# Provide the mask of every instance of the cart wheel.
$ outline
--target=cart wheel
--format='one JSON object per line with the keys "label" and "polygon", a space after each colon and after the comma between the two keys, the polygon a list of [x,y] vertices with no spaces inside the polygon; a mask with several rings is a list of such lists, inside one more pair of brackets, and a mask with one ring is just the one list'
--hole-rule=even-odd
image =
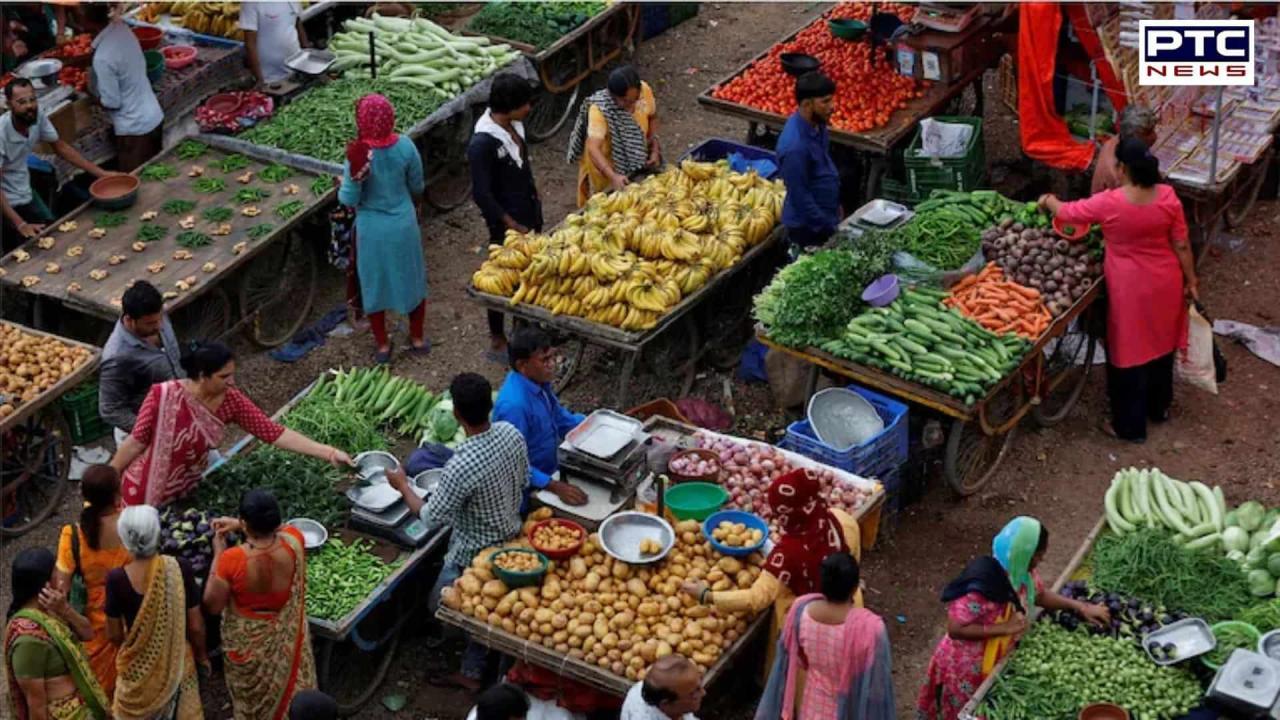
{"label": "cart wheel", "polygon": [[1031,408],[1031,413],[1039,426],[1047,428],[1056,425],[1066,418],[1081,396],[1091,370],[1096,349],[1096,341],[1087,331],[1082,320],[1077,320],[1069,331],[1058,339],[1054,352],[1044,362],[1043,372],[1045,387],[1038,403]]}
{"label": "cart wheel", "polygon": [[172,321],[179,336],[186,339],[199,340],[210,340],[221,339],[231,328],[232,312],[230,299],[223,287],[219,286],[213,288],[196,300],[181,308],[175,313]]}
{"label": "cart wheel", "polygon": [[1245,221],[1259,195],[1262,186],[1266,178],[1268,163],[1261,161],[1253,171],[1253,176],[1247,180],[1248,186],[1235,196],[1225,210],[1224,217],[1226,227],[1234,229],[1242,225]]}
{"label": "cart wheel", "polygon": [[1017,427],[1001,436],[988,436],[983,433],[977,422],[956,419],[951,424],[944,460],[944,473],[948,482],[956,493],[964,498],[978,491],[989,481],[1005,455]]}
{"label": "cart wheel", "polygon": [[560,351],[557,363],[553,387],[557,393],[561,392],[571,384],[575,374],[581,363],[585,348],[585,343],[577,339],[568,339],[558,345]]}
{"label": "cart wheel", "polygon": [[323,640],[318,659],[317,676],[320,688],[337,701],[340,716],[351,717],[368,703],[384,682],[389,668],[396,654],[401,633],[397,632],[392,634],[384,646],[369,654],[361,650],[353,643]]}
{"label": "cart wheel", "polygon": [[[582,80],[573,84],[573,88],[554,92],[545,85],[536,91],[530,113],[524,122],[529,142],[537,143],[547,140],[559,132],[574,114],[583,92]],[[584,64],[581,47],[573,45],[560,50],[544,61],[541,71],[552,87],[563,87],[579,75]]]}
{"label": "cart wheel", "polygon": [[239,308],[242,316],[255,315],[244,327],[245,336],[259,347],[270,349],[288,341],[297,331],[306,319],[316,292],[318,271],[314,248],[298,232],[292,232],[286,241],[276,243],[265,249],[244,272],[239,283]]}
{"label": "cart wheel", "polygon": [[423,161],[426,167],[433,170],[426,179],[425,199],[432,207],[441,212],[447,212],[465,203],[470,197],[471,186],[469,166],[466,154],[467,143],[471,132],[471,112],[459,112],[452,120],[428,134],[424,141]]}
{"label": "cart wheel", "polygon": [[43,521],[57,508],[66,488],[73,446],[69,427],[61,412],[55,407],[48,407],[0,436],[0,446],[4,450],[0,468],[0,513],[4,520],[0,527],[0,537],[15,537],[23,534]]}
{"label": "cart wheel", "polygon": [[957,116],[963,116],[982,117],[984,108],[983,76],[980,76],[967,86],[955,97],[948,103],[946,115]]}

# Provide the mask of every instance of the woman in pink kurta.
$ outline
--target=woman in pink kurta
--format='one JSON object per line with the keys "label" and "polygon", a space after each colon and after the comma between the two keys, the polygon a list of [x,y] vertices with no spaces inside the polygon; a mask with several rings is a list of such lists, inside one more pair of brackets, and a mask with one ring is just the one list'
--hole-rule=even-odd
{"label": "woman in pink kurta", "polygon": [[1108,385],[1112,417],[1107,433],[1132,442],[1145,442],[1147,421],[1166,421],[1171,403],[1174,351],[1186,348],[1188,298],[1198,299],[1198,285],[1182,206],[1172,187],[1159,183],[1158,162],[1142,141],[1126,137],[1115,150],[1123,182],[1122,186],[1092,195],[1089,199],[1065,203],[1052,196],[1041,197],[1041,204],[1066,224],[1101,224],[1105,243],[1104,273],[1108,297],[1107,337]]}

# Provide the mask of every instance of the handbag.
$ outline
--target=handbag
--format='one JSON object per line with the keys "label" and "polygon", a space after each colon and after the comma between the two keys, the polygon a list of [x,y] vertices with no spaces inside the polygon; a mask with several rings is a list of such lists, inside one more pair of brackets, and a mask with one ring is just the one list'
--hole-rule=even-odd
{"label": "handbag", "polygon": [[88,602],[87,589],[82,570],[80,555],[80,533],[77,525],[68,525],[70,533],[73,561],[74,565],[68,595],[68,603],[77,613],[84,614]]}
{"label": "handbag", "polygon": [[[1221,384],[1225,382],[1227,378],[1227,361],[1219,346],[1215,334],[1212,346],[1212,353],[1215,376],[1215,380],[1217,384]],[[1196,301],[1195,306],[1198,312],[1203,316],[1211,327],[1214,321],[1200,301]]]}

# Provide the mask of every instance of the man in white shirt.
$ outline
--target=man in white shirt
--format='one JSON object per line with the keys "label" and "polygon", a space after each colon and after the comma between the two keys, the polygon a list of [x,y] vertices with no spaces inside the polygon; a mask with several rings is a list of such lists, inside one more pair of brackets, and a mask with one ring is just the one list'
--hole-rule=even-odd
{"label": "man in white shirt", "polygon": [[42,142],[49,144],[55,153],[69,163],[97,177],[102,177],[111,173],[86,159],[72,146],[60,138],[49,118],[40,110],[35,91],[29,79],[17,78],[5,87],[4,92],[9,111],[0,116],[0,208],[3,214],[3,251],[7,252],[27,239],[41,236],[46,224],[54,219],[52,212],[32,189],[27,161],[35,146]]}
{"label": "man in white shirt", "polygon": [[260,85],[276,83],[288,78],[291,72],[284,62],[308,43],[301,21],[301,5],[295,1],[282,2],[241,2],[239,28],[245,32],[245,43],[251,70]]}
{"label": "man in white shirt", "polygon": [[620,715],[620,720],[697,720],[695,713],[699,710],[706,691],[702,686],[702,671],[692,662],[677,653],[660,658],[650,666],[644,680],[633,686],[627,694]]}
{"label": "man in white shirt", "polygon": [[111,16],[113,3],[90,3],[82,9],[86,28],[97,34],[93,42],[94,52],[92,66],[94,88],[101,104],[111,118],[115,137],[118,169],[129,173],[144,164],[162,149],[164,114],[147,77],[146,61],[137,38],[120,16]]}

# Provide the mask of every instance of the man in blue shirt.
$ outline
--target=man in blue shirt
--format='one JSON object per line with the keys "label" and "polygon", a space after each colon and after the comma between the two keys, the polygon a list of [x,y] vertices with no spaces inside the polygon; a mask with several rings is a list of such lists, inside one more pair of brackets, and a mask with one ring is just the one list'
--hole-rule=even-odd
{"label": "man in blue shirt", "polygon": [[840,219],[839,199],[840,181],[837,169],[829,151],[828,121],[832,113],[835,83],[821,72],[809,72],[797,79],[795,89],[798,110],[787,120],[776,146],[781,176],[787,190],[781,218],[794,251],[822,244],[833,234]]}
{"label": "man in blue shirt", "polygon": [[556,352],[547,334],[535,328],[523,328],[515,333],[507,348],[511,367],[496,398],[492,419],[509,423],[517,428],[526,441],[530,471],[529,484],[532,489],[547,489],[569,505],[584,505],[588,497],[581,489],[558,479],[558,447],[568,432],[580,424],[586,417],[569,411],[561,406],[550,385],[554,381]]}

